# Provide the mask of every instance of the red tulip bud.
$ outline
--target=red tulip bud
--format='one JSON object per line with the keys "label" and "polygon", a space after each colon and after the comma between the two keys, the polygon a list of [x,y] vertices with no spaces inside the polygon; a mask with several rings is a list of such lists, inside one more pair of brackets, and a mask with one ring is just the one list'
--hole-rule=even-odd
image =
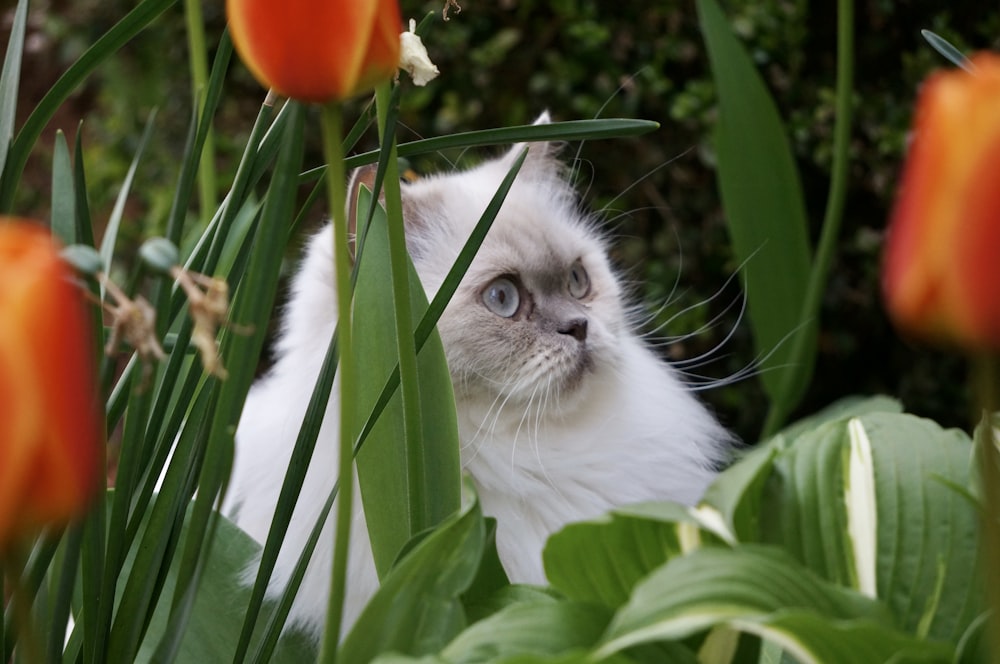
{"label": "red tulip bud", "polygon": [[397,0],[227,0],[227,13],[234,45],[246,65],[261,83],[281,94],[301,101],[322,103],[344,99],[374,87],[379,82],[393,76],[399,63],[402,26]]}
{"label": "red tulip bud", "polygon": [[912,140],[887,238],[883,283],[889,313],[900,329],[917,336],[953,343],[973,350],[1000,349],[1000,56],[980,53],[972,61],[971,71],[958,70],[936,73],[926,80],[919,95]]}
{"label": "red tulip bud", "polygon": [[62,524],[83,512],[99,478],[100,436],[90,323],[80,289],[73,282],[73,272],[61,258],[46,229],[28,222],[0,218],[0,550],[18,535],[27,534],[46,525]]}

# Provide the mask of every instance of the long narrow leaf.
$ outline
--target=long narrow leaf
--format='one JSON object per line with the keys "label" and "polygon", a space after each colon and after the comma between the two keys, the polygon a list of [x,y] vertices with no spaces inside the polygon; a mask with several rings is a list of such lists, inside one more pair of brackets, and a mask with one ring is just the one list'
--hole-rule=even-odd
{"label": "long narrow leaf", "polygon": [[[760,376],[771,400],[781,398],[781,382],[790,357],[790,335],[812,333],[801,318],[811,264],[807,220],[799,176],[780,115],[753,62],[738,41],[715,0],[697,0],[698,12],[717,89],[719,114],[715,137],[720,192],[737,262],[746,266],[742,274],[749,305],[749,316],[759,356],[763,358]],[[795,392],[789,392],[788,401],[797,400]],[[814,353],[802,353],[811,362]],[[816,343],[811,338],[808,349]],[[800,393],[805,385],[796,386]]]}
{"label": "long narrow leaf", "polygon": [[[427,525],[416,530],[410,519],[412,510],[425,510],[432,523],[439,522],[458,507],[460,483],[459,441],[450,376],[440,340],[433,336],[420,352],[418,366],[420,389],[416,396],[423,416],[421,421],[424,444],[420,450],[423,472],[428,476],[422,485],[429,490],[425,495],[412,495],[408,480],[405,427],[400,396],[395,397],[370,435],[365,448],[357,457],[357,470],[377,568],[384,576],[406,542]],[[365,421],[385,382],[397,364],[392,287],[385,277],[390,259],[385,213],[380,207],[369,226],[355,294],[356,360],[359,364],[359,411],[355,421]],[[413,265],[406,264],[400,268],[409,270],[410,299],[413,312],[419,317],[428,306]],[[359,205],[360,210],[368,209],[367,191],[363,191]],[[423,502],[419,509],[409,504],[415,499]],[[407,321],[406,328],[412,332],[416,321]]]}
{"label": "long narrow leaf", "polygon": [[[490,146],[522,142],[545,141],[571,141],[643,135],[659,128],[659,123],[647,120],[625,119],[601,119],[568,121],[536,125],[526,125],[465,132],[401,143],[398,147],[399,157],[406,157],[449,149]],[[374,150],[348,157],[345,161],[346,168],[354,168],[378,161],[379,150]],[[320,178],[325,171],[325,167],[318,167],[302,173],[301,182],[307,182]]]}
{"label": "long narrow leaf", "polygon": [[54,236],[65,245],[75,244],[79,241],[77,237],[77,227],[75,207],[77,198],[74,185],[74,180],[68,146],[65,135],[62,131],[57,131],[53,156],[52,181],[51,226]]}
{"label": "long narrow leaf", "polygon": [[19,0],[14,16],[2,69],[0,73],[0,183],[15,177],[5,171],[8,154],[13,137],[21,64],[23,53],[28,7],[28,0]]}
{"label": "long narrow leaf", "polygon": [[100,253],[105,272],[110,272],[119,229],[124,213],[125,204],[130,193],[137,168],[151,137],[156,114],[155,109],[150,115],[132,161],[120,189],[101,242]]}

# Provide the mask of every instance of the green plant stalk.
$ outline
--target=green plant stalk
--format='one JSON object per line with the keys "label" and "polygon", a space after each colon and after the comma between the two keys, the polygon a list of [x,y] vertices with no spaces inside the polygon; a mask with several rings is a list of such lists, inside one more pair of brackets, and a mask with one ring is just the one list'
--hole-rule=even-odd
{"label": "green plant stalk", "polygon": [[341,489],[338,497],[334,555],[327,618],[319,661],[331,663],[336,661],[345,597],[346,571],[353,506],[353,416],[355,409],[356,364],[352,344],[350,259],[348,243],[346,176],[341,142],[342,128],[341,105],[337,102],[330,102],[321,108],[321,118],[324,157],[327,164],[326,174],[328,199],[333,225],[333,251],[335,267],[334,277],[337,303],[340,363],[338,371],[340,378],[339,477],[338,484]]}
{"label": "green plant stalk", "polygon": [[[393,137],[390,147],[389,159],[386,163],[383,187],[387,214],[391,277],[400,375],[400,386],[404,420],[410,531],[411,536],[433,526],[426,497],[429,491],[421,452],[422,430],[416,347],[414,343],[407,256],[396,143]],[[385,141],[387,115],[392,94],[389,80],[376,87],[376,103],[380,140]]]}
{"label": "green plant stalk", "polygon": [[[208,76],[207,54],[201,0],[185,0],[186,31],[188,36],[189,56],[192,80],[192,98],[197,106],[197,120],[201,121],[205,108],[204,94],[208,87]],[[205,225],[216,207],[216,194],[217,188],[214,163],[214,141],[210,124],[200,157],[198,178],[199,182],[200,217]]]}
{"label": "green plant stalk", "polygon": [[982,417],[975,435],[975,442],[980,472],[981,495],[981,530],[983,541],[981,556],[982,571],[985,584],[987,605],[990,609],[989,626],[986,631],[989,642],[992,662],[1000,662],[1000,566],[996,565],[1000,557],[1000,478],[1000,451],[997,446],[998,442],[993,423],[993,415],[1000,407],[1000,395],[997,390],[1000,379],[1000,355],[985,354],[974,359],[973,369],[976,381],[976,391],[982,411]]}
{"label": "green plant stalk", "polygon": [[770,406],[762,434],[762,440],[776,433],[796,404],[791,402],[797,385],[808,383],[813,367],[813,358],[806,357],[807,342],[813,335],[809,332],[817,326],[822,298],[837,246],[847,194],[847,183],[852,115],[852,97],[854,84],[853,33],[854,9],[853,0],[838,0],[837,53],[837,71],[833,155],[830,186],[820,239],[808,284],[801,317],[804,327],[793,335],[789,366],[785,372],[779,397]]}

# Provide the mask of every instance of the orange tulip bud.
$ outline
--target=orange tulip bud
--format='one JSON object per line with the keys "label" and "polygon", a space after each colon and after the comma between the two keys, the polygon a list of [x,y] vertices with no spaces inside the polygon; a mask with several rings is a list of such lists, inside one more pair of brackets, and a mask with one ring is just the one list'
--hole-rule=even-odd
{"label": "orange tulip bud", "polygon": [[936,73],[925,82],[919,95],[912,142],[904,167],[898,199],[889,228],[884,265],[883,286],[890,314],[900,328],[916,335],[981,350],[1000,348],[1000,113],[1000,55],[980,54],[972,60],[975,73],[959,70]]}
{"label": "orange tulip bud", "polygon": [[399,5],[395,0],[227,0],[227,13],[234,45],[246,65],[261,83],[281,94],[298,100],[319,103],[340,100],[374,87],[377,83],[394,75],[400,58],[400,35],[402,27]]}
{"label": "orange tulip bud", "polygon": [[100,434],[89,320],[80,289],[72,283],[73,273],[60,257],[46,229],[24,221],[0,218],[0,552],[12,538],[50,524],[62,524],[84,510],[98,480]]}

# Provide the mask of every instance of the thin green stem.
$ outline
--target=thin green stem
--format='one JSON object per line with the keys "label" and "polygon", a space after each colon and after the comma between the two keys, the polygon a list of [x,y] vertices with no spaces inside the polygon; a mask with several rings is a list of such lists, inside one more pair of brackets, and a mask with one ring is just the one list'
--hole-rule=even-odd
{"label": "thin green stem", "polygon": [[[407,252],[402,208],[396,143],[394,137],[391,141],[389,157],[385,166],[384,188],[388,227],[391,278],[400,373],[400,386],[404,420],[410,536],[434,525],[430,520],[430,509],[427,503],[428,490],[422,454],[422,429],[419,386],[417,370],[417,353],[414,341]],[[391,83],[388,80],[376,87],[376,104],[380,137],[383,142],[386,138],[386,123],[392,96]]]}
{"label": "thin green stem", "polygon": [[328,202],[333,222],[333,236],[334,274],[337,303],[340,362],[338,371],[340,379],[340,426],[339,485],[342,489],[337,501],[336,535],[327,619],[319,662],[336,662],[345,598],[346,571],[353,506],[353,445],[355,402],[356,397],[355,360],[353,353],[351,311],[352,288],[350,278],[351,265],[348,242],[345,169],[341,142],[342,128],[341,105],[335,101],[322,106],[321,117],[324,155],[327,165]]}
{"label": "thin green stem", "polygon": [[[187,31],[192,82],[192,98],[198,106],[198,120],[200,123],[205,107],[204,93],[208,88],[209,78],[204,24],[200,0],[185,0],[186,31]],[[217,188],[214,166],[214,143],[213,134],[210,127],[204,142],[199,163],[199,189],[200,211],[203,222],[207,223],[216,206],[216,194]]]}
{"label": "thin green stem", "polygon": [[986,597],[988,605],[991,609],[989,635],[992,662],[1000,662],[1000,566],[996,565],[1000,557],[1000,452],[992,415],[1000,408],[1000,395],[997,390],[1000,383],[1000,357],[993,355],[984,355],[975,359],[973,368],[976,380],[976,390],[983,416],[976,431],[975,440],[980,472],[980,481],[982,489],[981,528],[983,543],[981,558],[982,570],[986,586]]}
{"label": "thin green stem", "polygon": [[795,405],[791,396],[798,386],[808,383],[814,364],[813,358],[806,356],[809,346],[808,341],[814,337],[820,311],[821,302],[836,251],[846,201],[852,115],[852,104],[854,72],[854,0],[838,0],[837,69],[834,138],[830,186],[820,239],[809,280],[801,316],[804,327],[793,336],[788,369],[785,373],[779,398],[771,404],[761,437],[766,438],[777,432]]}

